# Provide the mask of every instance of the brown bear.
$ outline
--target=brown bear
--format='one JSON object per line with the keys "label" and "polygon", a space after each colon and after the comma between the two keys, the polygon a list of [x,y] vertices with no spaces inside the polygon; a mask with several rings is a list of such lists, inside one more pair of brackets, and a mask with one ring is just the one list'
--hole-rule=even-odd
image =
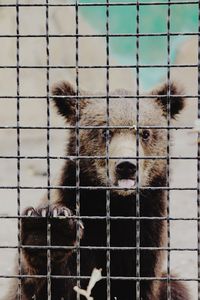
{"label": "brown bear", "polygon": [[[174,83],[161,85],[157,90],[150,93],[148,97],[132,97],[128,91],[118,90],[112,94],[109,99],[99,95],[87,96],[86,92],[80,92],[79,97],[72,85],[66,82],[58,83],[53,89],[54,101],[58,111],[70,125],[70,133],[65,163],[57,189],[57,199],[44,203],[39,208],[27,208],[21,223],[21,239],[24,246],[22,253],[21,286],[22,300],[33,299],[41,300],[50,299],[64,299],[71,300],[76,299],[76,294],[73,288],[79,279],[80,287],[86,289],[93,268],[102,268],[103,279],[96,284],[92,291],[92,297],[96,300],[114,299],[121,300],[131,300],[135,299],[150,300],[185,300],[190,298],[187,289],[184,284],[171,275],[169,280],[162,271],[163,259],[166,250],[161,248],[166,246],[167,191],[168,179],[167,158],[169,132],[167,128],[170,118],[175,119],[184,106],[184,101]],[[17,282],[7,298],[11,300],[17,299]]]}

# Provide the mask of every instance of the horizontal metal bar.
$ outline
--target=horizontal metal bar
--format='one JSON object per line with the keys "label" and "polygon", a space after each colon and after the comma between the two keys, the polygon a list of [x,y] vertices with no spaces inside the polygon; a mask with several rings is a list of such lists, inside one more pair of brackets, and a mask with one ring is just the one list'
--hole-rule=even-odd
{"label": "horizontal metal bar", "polygon": [[138,250],[153,251],[182,251],[193,252],[198,251],[198,248],[179,248],[159,247],[115,247],[109,246],[111,247],[97,246],[51,246],[45,246],[27,245],[23,245],[19,246],[0,246],[0,249],[36,249],[53,250],[57,249],[58,250],[62,249],[65,250],[70,250],[68,249],[75,250],[81,249],[90,250],[113,250],[122,251],[126,250],[130,251],[138,249]]}
{"label": "horizontal metal bar", "polygon": [[[156,126],[152,125],[140,126],[132,125],[134,126],[100,126],[96,125],[92,126],[81,126],[81,124],[78,128],[82,130],[97,129],[162,129],[181,130],[192,130],[195,128],[192,126]],[[74,126],[12,126],[7,125],[3,126],[0,126],[0,129],[18,129],[25,130],[34,129],[40,130],[42,129],[47,130],[45,129],[54,130],[58,130],[75,129],[78,127]]]}
{"label": "horizontal metal bar", "polygon": [[19,159],[23,160],[32,159],[40,159],[45,160],[47,159],[66,160],[66,159],[71,160],[91,159],[102,159],[106,160],[106,159],[110,160],[115,159],[126,159],[151,160],[167,160],[165,159],[174,160],[195,160],[200,159],[200,156],[154,156],[111,156],[113,157],[107,156],[2,156],[1,154],[0,159]]}
{"label": "horizontal metal bar", "polygon": [[[168,95],[143,95],[143,94],[138,96],[136,95],[115,95],[111,94],[107,95],[93,95],[87,94],[89,95],[80,95],[72,96],[70,95],[66,97],[66,96],[59,95],[59,96],[52,95],[36,96],[32,95],[20,96],[10,96],[6,95],[0,96],[0,100],[11,99],[12,101],[12,99],[16,100],[17,99],[26,99],[31,100],[35,99],[40,100],[40,99],[45,100],[47,99],[47,96],[50,100],[58,98],[77,99],[105,99],[109,98],[116,99],[120,98],[129,99],[155,99],[156,97],[163,98],[164,98]],[[177,95],[170,95],[170,98],[176,98],[178,97],[187,98],[185,99],[189,98],[197,100],[196,98],[200,97],[200,95],[181,95],[175,94]]]}
{"label": "horizontal metal bar", "polygon": [[196,0],[197,1],[192,0],[194,1],[177,1],[179,2],[173,1],[169,1],[163,2],[159,1],[143,2],[133,2],[129,1],[125,2],[114,2],[106,3],[108,2],[103,3],[99,2],[95,3],[97,2],[90,3],[92,2],[85,3],[81,3],[75,4],[76,3],[71,3],[61,4],[63,3],[49,4],[51,3],[45,4],[38,3],[30,4],[7,4],[2,3],[1,2],[0,7],[14,7],[18,6],[19,8],[22,7],[74,7],[79,6],[77,7],[86,6],[101,6],[105,7],[114,6],[135,6],[139,4],[139,6],[149,6],[156,5],[160,6],[160,5],[164,6],[179,5],[189,5],[196,4],[200,3]]}
{"label": "horizontal metal bar", "polygon": [[[88,219],[89,220],[108,220],[106,219],[115,220],[153,220],[172,221],[199,221],[200,219],[200,217],[187,218],[179,217],[167,217],[169,216],[163,217],[158,217],[154,216],[150,217],[140,216],[141,217],[133,216],[128,216],[130,217],[124,216],[83,216],[85,215],[79,216],[73,215],[71,216],[62,216],[62,219],[70,219],[83,220],[83,221]],[[0,219],[28,219],[32,218],[39,219],[43,219],[46,217],[40,216],[32,216],[20,215],[16,216],[0,215]],[[45,218],[51,219],[54,218],[60,219],[61,217],[58,216],[56,217],[49,216]]]}
{"label": "horizontal metal bar", "polygon": [[137,189],[142,190],[163,190],[167,191],[174,190],[196,191],[199,189],[196,187],[187,187],[183,188],[171,187],[138,187],[140,186],[133,188],[123,188],[116,186],[109,187],[95,186],[78,186],[80,187],[72,186],[58,186],[54,185],[56,186],[0,186],[0,189],[10,189],[15,190],[13,189],[20,190],[18,189],[25,190],[33,190],[31,189],[41,190],[64,189],[74,190],[78,191],[81,190],[127,190],[129,191],[133,190],[133,191]]}
{"label": "horizontal metal bar", "polygon": [[137,68],[189,68],[198,67],[198,64],[143,64],[135,65],[137,64],[129,65],[80,65],[80,63],[78,67],[74,65],[25,65],[4,65],[0,65],[0,69],[17,69],[15,68],[22,69],[49,69],[118,69]]}
{"label": "horizontal metal bar", "polygon": [[[189,277],[191,278],[183,277],[170,277],[170,275],[169,273],[167,277],[135,277],[115,276],[109,276],[110,279],[115,280],[121,280],[140,281],[189,281],[200,281],[200,278],[194,277],[195,278]],[[15,278],[21,279],[24,278],[47,278],[47,275],[4,275],[0,274],[0,278],[8,279]],[[48,275],[48,278],[57,279],[79,279],[77,280],[86,279],[90,279],[90,276],[86,276],[64,275],[50,275],[52,274]],[[106,276],[102,276],[102,279],[100,280],[106,280],[107,278]]]}
{"label": "horizontal metal bar", "polygon": [[[174,32],[166,33],[168,32],[152,33],[130,33],[116,34],[112,33],[106,34],[107,33],[95,34],[49,34],[48,37],[51,38],[89,38],[93,37],[95,38],[100,37],[98,38],[115,37],[158,37],[177,36],[199,36],[200,32],[196,31],[198,32]],[[46,38],[47,36],[48,35],[42,34],[0,34],[0,38]]]}

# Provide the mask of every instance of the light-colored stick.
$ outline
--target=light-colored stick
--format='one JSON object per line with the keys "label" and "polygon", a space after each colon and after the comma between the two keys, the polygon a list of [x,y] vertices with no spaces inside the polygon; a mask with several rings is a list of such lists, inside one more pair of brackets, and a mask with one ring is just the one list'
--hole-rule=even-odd
{"label": "light-colored stick", "polygon": [[91,297],[91,292],[96,283],[102,279],[102,273],[101,275],[102,269],[98,269],[94,268],[91,275],[88,285],[86,290],[84,290],[80,288],[77,286],[74,287],[74,291],[79,294],[84,296],[87,300],[93,300],[93,297]]}

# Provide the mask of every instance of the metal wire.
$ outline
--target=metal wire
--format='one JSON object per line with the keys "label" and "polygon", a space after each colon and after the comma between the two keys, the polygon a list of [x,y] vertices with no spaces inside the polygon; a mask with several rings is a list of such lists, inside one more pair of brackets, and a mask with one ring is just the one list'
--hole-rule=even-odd
{"label": "metal wire", "polygon": [[[185,5],[199,4],[198,0],[194,1],[173,1],[169,2],[169,1],[162,2],[158,1],[144,2],[139,2],[141,7],[142,6],[149,6],[156,5],[161,6],[161,5],[165,6],[172,5]],[[137,6],[137,4],[138,2],[113,2],[107,4],[107,3],[90,2],[88,3],[81,3],[77,4],[81,7],[82,6]],[[75,4],[73,3],[67,3],[65,4],[61,3],[49,4],[45,3],[43,4],[39,3],[29,4],[25,3],[23,4],[19,4],[19,6],[24,7],[47,7],[45,6],[52,7],[66,7],[70,6],[75,7]],[[14,7],[17,5],[15,4],[6,4],[1,3],[0,6],[5,7]]]}
{"label": "metal wire", "polygon": [[[17,157],[18,155],[17,162],[17,213],[19,217],[21,213],[20,209],[21,207],[21,200],[20,202],[21,197],[20,184],[20,171],[21,167],[20,154],[21,153],[20,149],[20,128],[19,130],[20,122],[20,73],[19,64],[20,66],[19,53],[20,49],[19,38],[17,38],[16,43],[17,52],[16,53],[16,62],[17,68],[16,66],[17,87]],[[20,219],[18,219],[18,273],[20,276],[22,272],[21,263],[21,226]],[[19,33],[19,7],[18,0],[16,2],[16,26],[17,36]],[[21,300],[21,278],[19,278],[18,282],[17,299]]]}
{"label": "metal wire", "polygon": [[[116,276],[110,276],[110,279],[115,280],[129,280],[135,282],[136,280],[141,281],[166,281],[167,279],[167,277],[139,277],[141,278],[134,277]],[[26,278],[36,278],[40,279],[41,278],[45,278],[46,280],[46,275],[20,275],[22,276],[16,275],[0,275],[0,278],[21,278],[19,279]],[[78,280],[85,279],[90,279],[90,276],[72,276],[68,275],[64,276],[60,275],[52,275],[51,278],[54,279],[74,279]],[[171,278],[171,281],[177,282],[180,281],[184,281],[188,282],[193,281],[195,282],[200,280],[199,279],[195,277],[181,277],[177,278]],[[108,278],[106,276],[102,276],[102,279],[105,280]]]}
{"label": "metal wire", "polygon": [[[169,64],[171,65],[163,64],[139,64],[138,66],[135,64],[131,65],[127,65],[123,64],[125,65],[109,65],[109,69],[130,69],[139,67],[140,69],[145,68],[151,68],[149,69],[155,68],[159,68],[157,69],[164,68],[187,68],[198,67],[198,65],[194,64]],[[55,69],[75,69],[76,71],[76,66],[74,65],[55,65],[57,66],[52,65],[48,66],[46,65],[36,65],[38,66],[30,65],[20,65],[19,68],[22,69],[48,69],[46,68]],[[79,65],[79,69],[107,69],[107,65]],[[1,64],[0,69],[16,69],[16,65],[8,65],[2,66]],[[128,96],[129,99],[132,96]],[[83,98],[83,96],[80,97]],[[76,96],[71,96],[74,97]]]}
{"label": "metal wire", "polygon": [[[164,36],[164,37],[168,35],[169,34],[161,32],[159,33],[140,33],[136,34],[132,33],[116,34],[111,33],[107,34],[109,35],[100,33],[98,34],[49,34],[49,37],[52,38],[58,38],[77,37],[81,38],[86,37],[111,37],[160,37]],[[36,38],[34,37],[42,38],[47,36],[43,34],[17,34],[19,35],[11,34],[0,34],[0,38],[14,38],[18,37],[23,38]],[[169,35],[172,36],[198,36],[199,34],[199,32],[170,32]]]}
{"label": "metal wire", "polygon": [[[5,189],[10,190],[8,189],[16,190],[20,188],[22,190],[35,190],[60,189],[64,189],[75,190],[77,189],[76,186],[67,186],[61,185],[63,186],[53,185],[48,186],[50,185],[36,186],[38,185],[32,186],[25,186],[19,185],[21,186],[3,185],[5,186],[0,186],[0,189]],[[140,186],[139,189],[142,190],[163,190],[168,191],[172,190],[177,191],[175,190],[184,191],[196,191],[199,189],[196,187],[180,187],[182,188],[176,187],[153,187],[155,186],[149,187],[150,186],[146,187]],[[101,186],[79,186],[79,189],[91,190],[125,190],[125,188],[121,188],[117,186],[111,186],[107,187]],[[129,191],[135,190],[135,188],[130,188]]]}
{"label": "metal wire", "polygon": [[[50,151],[50,129],[49,131],[50,123],[50,105],[49,96],[50,92],[49,81],[49,74],[50,70],[49,65],[49,4],[48,6],[49,2],[50,1],[46,0],[46,65],[47,63],[46,70],[46,84],[47,114],[47,158],[46,156],[47,162],[47,185],[49,188],[50,184],[50,180],[51,176],[50,171],[50,157],[49,159]],[[48,248],[47,251],[47,296],[48,300],[51,300],[51,285],[52,287],[51,280],[51,252]],[[47,216],[47,246],[51,246],[51,226],[49,218]],[[50,190],[51,189],[47,188],[47,194],[48,206],[50,209],[51,203],[51,195]]]}
{"label": "metal wire", "polygon": [[[177,220],[186,221],[198,221],[200,218],[198,217],[190,217],[192,218],[182,217],[155,217],[157,216],[151,217],[141,217],[143,216],[137,217],[125,217],[121,216],[113,217],[115,216],[110,216],[110,219],[113,220],[121,219],[132,220],[138,220],[136,219],[143,220],[164,220],[174,220],[179,221]],[[106,219],[106,216],[85,216],[84,215],[77,217],[78,216],[73,216],[67,217],[65,218],[76,219],[97,219],[101,220]],[[17,216],[11,215],[9,216],[5,215],[1,215],[0,218],[3,219],[23,219],[30,218],[27,216]],[[39,216],[34,218],[38,219],[41,218],[44,218]]]}
{"label": "metal wire", "polygon": [[[172,290],[171,286],[173,282],[195,281],[198,285],[198,299],[200,299],[200,145],[195,156],[180,156],[171,154],[170,144],[172,131],[179,130],[189,131],[194,134],[193,126],[174,126],[170,120],[171,105],[170,101],[175,97],[179,96],[190,101],[195,101],[198,97],[198,119],[200,117],[200,1],[145,1],[112,2],[108,0],[104,3],[98,2],[81,3],[77,0],[73,3],[49,3],[49,0],[45,0],[45,3],[23,4],[17,0],[14,4],[0,3],[0,8],[16,8],[16,34],[0,34],[0,38],[16,39],[16,65],[0,65],[0,69],[16,70],[16,78],[17,86],[16,95],[11,96],[7,95],[0,96],[0,101],[17,100],[16,125],[0,125],[0,130],[16,130],[17,136],[17,148],[16,155],[0,155],[0,160],[17,160],[17,181],[16,185],[0,184],[0,190],[17,190],[17,215],[0,215],[0,220],[9,219],[17,220],[18,238],[18,245],[0,245],[0,249],[16,249],[18,253],[18,275],[8,275],[0,274],[0,278],[14,278],[18,280],[17,299],[22,300],[22,279],[30,278],[47,279],[47,299],[52,300],[52,279],[73,279],[80,288],[84,280],[91,278],[81,272],[82,257],[81,250],[104,250],[106,254],[106,269],[102,279],[106,284],[107,300],[112,300],[112,281],[132,281],[135,286],[136,300],[141,300],[143,282],[156,281],[167,283],[167,300],[172,300]],[[47,246],[21,245],[21,222],[30,217],[21,215],[21,193],[25,190],[46,190],[49,208],[52,203],[51,195],[53,190],[71,190],[76,192],[76,215],[65,217],[76,221],[87,220],[104,220],[106,227],[106,246],[81,245],[80,223],[76,222],[76,245],[70,246],[53,246],[51,242],[51,216],[47,216]],[[136,195],[136,216],[111,216],[111,190],[126,190],[116,186],[110,186],[110,177],[109,162],[114,159],[125,159],[136,159],[136,187],[128,190],[134,190]],[[131,94],[122,98],[136,100],[136,126],[111,126],[110,121],[110,99],[120,99],[121,95],[112,94],[110,87],[110,70],[131,69],[136,72],[136,90]],[[167,125],[145,126],[140,124],[140,100],[155,99],[156,96],[167,98]],[[198,69],[198,95],[172,95],[170,90],[171,72],[173,68]],[[111,129],[136,129],[136,156],[123,157],[110,155],[109,142],[109,137]],[[171,6],[194,5],[199,10],[199,25],[196,32],[172,32],[171,19]],[[171,37],[198,37],[198,64],[189,63],[181,64],[171,62]],[[147,156],[141,155],[139,150],[140,130],[152,128],[167,131],[167,144],[166,155],[152,155]],[[140,39],[149,37],[165,37],[167,41],[167,64],[140,63]],[[99,65],[80,64],[79,54],[79,39],[100,37],[106,41],[106,63]],[[140,8],[146,6],[163,6],[167,8],[167,31],[156,33],[149,32],[145,33],[140,32]],[[197,217],[172,217],[170,213],[170,191],[197,191]],[[79,21],[80,7],[106,7],[106,16],[105,33],[89,34],[90,33],[80,34]],[[118,64],[110,65],[110,39],[119,37],[134,37],[136,44],[136,63],[122,65]],[[182,160],[197,161],[197,186],[187,187],[182,187],[171,186],[171,175],[170,164],[171,160]],[[149,95],[141,94],[140,87],[140,69],[164,69],[167,73],[167,83],[168,87],[166,95]],[[166,186],[141,186],[139,174],[139,166],[140,160],[166,160]],[[198,225],[197,247],[171,247],[171,221],[196,221]],[[75,9],[75,34],[49,34],[50,22],[49,7],[71,7]],[[198,277],[171,277],[171,255],[172,251],[177,252],[191,251],[198,254]],[[50,38],[69,38],[75,38],[76,43],[75,64],[67,65],[55,65],[50,63]],[[110,33],[110,7],[127,7],[136,7],[136,33]],[[80,180],[80,160],[104,160],[106,167],[107,186],[82,186]],[[34,39],[37,38],[46,38],[46,60],[45,64],[30,65],[20,64],[20,39]],[[50,71],[55,69],[70,70],[75,70],[76,78],[76,95],[66,96],[54,96],[50,94]],[[167,245],[158,247],[146,247],[141,244],[141,222],[145,220],[157,220],[167,223]],[[45,34],[21,34],[19,29],[20,21],[20,9],[24,7],[36,7],[45,9]],[[50,120],[51,115],[50,104],[57,97],[67,100],[76,99],[76,125],[52,126]],[[85,99],[99,99],[106,101],[106,125],[80,125],[80,102]],[[25,69],[36,70],[46,70],[46,94],[37,96],[31,95],[21,96],[20,91],[20,72]],[[167,274],[162,277],[147,277],[141,276],[141,251],[156,251],[164,251],[167,256]],[[154,216],[141,216],[140,205],[142,191],[166,191],[167,197],[167,215],[162,217]],[[28,101],[42,100],[46,102],[46,126],[23,126],[20,121],[20,103],[22,99]],[[84,96],[80,94],[80,84],[79,71],[85,69],[101,69],[106,71],[106,88],[103,94],[89,94]],[[105,155],[80,155],[80,130],[101,130],[106,128],[106,140]],[[21,253],[22,249],[45,249],[47,254],[47,274],[38,275],[22,274],[22,264]],[[132,246],[111,246],[111,220],[133,220],[136,225],[136,244]],[[46,160],[47,166],[46,172],[47,180],[46,185],[23,185],[21,181],[21,160],[35,160]],[[61,156],[51,155],[50,146],[50,136],[52,130],[72,130],[75,129],[75,155],[65,155]],[[21,146],[21,130],[46,130],[46,155],[22,155]],[[67,250],[71,249],[76,255],[76,270],[75,275],[58,275],[52,274],[51,263],[51,250],[59,250],[63,249]],[[76,169],[76,176],[75,185],[60,185],[52,184],[50,168],[52,160],[68,160],[75,161]],[[92,191],[105,191],[106,197],[106,212],[104,216],[94,215],[81,215],[81,190]],[[135,274],[131,276],[112,276],[111,269],[111,251],[130,251],[135,257]],[[81,295],[77,294],[77,300],[79,300]],[[43,218],[38,216],[36,220]]]}
{"label": "metal wire", "polygon": [[[197,212],[198,218],[200,215],[200,159],[198,159],[197,162],[197,188],[198,186],[197,193]],[[197,250],[198,256],[198,278],[200,278],[200,222],[199,219],[197,224],[198,230],[197,236],[198,244],[198,252]],[[200,87],[200,35],[198,35],[198,93],[199,95]],[[198,27],[200,30],[200,4],[199,2],[198,11]],[[200,97],[198,97],[198,120],[200,117]],[[198,298],[200,298],[200,283],[198,280]],[[198,152],[197,150],[198,156],[200,153],[200,144],[198,144]],[[200,133],[198,133],[198,140],[200,137]]]}
{"label": "metal wire", "polygon": [[[100,96],[94,95],[90,95],[83,97],[82,95],[77,97],[83,99],[85,98],[90,99],[105,99],[106,97],[106,95],[98,95]],[[46,96],[32,96],[28,95],[30,96],[22,96],[19,98],[24,99],[46,99]],[[157,97],[163,98],[167,96],[165,95],[153,95],[155,96],[149,95],[150,96],[145,95],[147,96],[140,96],[137,98],[143,99],[147,98],[150,99],[154,99]],[[179,96],[183,98],[188,98],[195,99],[200,96],[198,95],[175,95],[177,96],[171,95],[171,98],[174,98]],[[16,99],[17,96],[8,96],[4,95],[6,96],[0,96],[0,99],[4,98],[7,99]],[[110,98],[114,99],[121,98],[121,95],[114,95],[110,94]],[[129,99],[136,98],[138,97],[133,95],[127,96],[125,94],[124,99]],[[78,98],[75,96],[68,96],[69,99]],[[53,99],[51,98],[56,98],[56,96],[51,96],[48,98]],[[60,98],[67,98],[62,96],[61,96]],[[195,66],[198,67],[198,65]]]}
{"label": "metal wire", "polygon": [[[139,184],[139,158],[138,160],[139,154],[139,131],[138,127],[140,123],[140,117],[139,119],[140,113],[139,97],[140,93],[140,72],[139,62],[140,64],[139,57],[140,46],[139,42],[139,38],[137,35],[136,42],[136,96],[137,94],[136,103],[136,113],[137,111],[136,126],[137,130],[136,131],[136,180],[136,218],[137,216],[136,225],[136,277],[140,279],[140,217],[140,203]],[[140,30],[140,4],[141,3],[137,2],[136,11],[136,33],[139,34]],[[141,298],[140,281],[136,280],[136,299],[138,300]]]}
{"label": "metal wire", "polygon": [[[22,245],[21,249],[77,249],[75,250],[80,249],[101,250],[122,250],[120,251],[127,250],[135,250],[138,248],[136,247],[114,247],[92,246],[82,246],[78,247],[72,246],[48,246],[50,247],[44,246],[24,246]],[[193,252],[194,251],[198,251],[198,248],[175,248],[169,247],[171,248],[165,247],[140,247],[140,250],[146,250],[150,251],[154,250],[167,251],[189,251]],[[1,246],[0,248],[4,249],[9,248],[14,249],[18,249],[18,247],[16,246]]]}
{"label": "metal wire", "polygon": [[[97,159],[106,160],[106,156],[60,156],[62,157],[56,156],[49,156],[49,159],[58,160],[67,160],[86,159]],[[0,159],[19,159],[23,160],[34,159],[42,159],[42,160],[46,159],[46,156],[0,156]],[[140,160],[148,159],[149,160],[165,160],[168,158],[165,156],[131,156],[133,157],[128,156],[124,156],[123,159],[134,159],[138,158]],[[200,157],[193,156],[193,157],[176,156],[174,157],[172,156],[168,157],[172,160],[196,160],[200,158]],[[120,156],[113,156],[109,158],[111,159],[109,160],[116,159],[122,159],[122,157]]]}
{"label": "metal wire", "polygon": [[[168,66],[167,71],[167,126],[170,127],[170,117],[171,111],[170,94],[171,96],[170,85],[171,78],[170,71],[170,62],[171,64],[170,57],[170,37],[168,33],[167,38],[167,62]],[[170,153],[170,131],[171,130],[167,129],[167,167],[166,172],[167,180],[166,184],[168,188],[170,185],[170,157],[169,159]],[[170,279],[171,281],[170,268],[170,257],[171,259],[170,253],[172,253],[168,249],[167,254],[167,300],[171,300],[171,284]],[[170,229],[170,222],[169,218],[170,214],[170,193],[168,189],[167,191],[167,214],[168,218],[167,223],[167,246],[170,250],[170,238],[171,234]],[[169,0],[167,14],[167,32],[169,33],[171,28],[170,24],[171,10],[170,3],[171,1]]]}
{"label": "metal wire", "polygon": [[[76,137],[76,156],[79,157],[80,149],[80,130],[79,126],[80,112],[80,105],[78,97],[79,95],[79,43],[79,39],[76,35],[76,96],[77,96],[76,101],[76,127],[75,131]],[[80,159],[77,159],[76,162],[76,216],[80,216]],[[80,276],[80,264],[81,260],[80,251],[80,227],[79,223],[77,223],[76,227],[77,231],[76,238],[78,246],[76,253],[76,262],[77,268],[76,266],[77,277]],[[76,34],[77,36],[79,32],[79,2],[80,1],[76,0],[75,5],[75,12],[76,30]],[[78,280],[76,284],[80,287],[80,281]],[[77,292],[77,300],[79,300],[80,296]]]}
{"label": "metal wire", "polygon": [[[109,72],[110,62],[110,58],[109,37],[109,25],[110,21],[109,16],[110,18],[109,7],[109,0],[106,0],[106,53],[106,66],[107,64],[106,73],[106,96],[107,94],[106,103],[106,127],[107,125],[106,134],[106,170],[107,184],[108,186],[110,181],[109,160],[110,159],[109,152],[109,138],[110,132],[109,128],[110,122],[109,99],[110,89],[110,76]],[[110,233],[111,229],[110,218],[110,190],[106,190],[106,236],[107,234],[106,243],[107,247],[106,254],[106,263],[107,289],[106,293],[107,295],[107,300],[111,300],[111,295],[110,266],[111,257],[110,250]]]}

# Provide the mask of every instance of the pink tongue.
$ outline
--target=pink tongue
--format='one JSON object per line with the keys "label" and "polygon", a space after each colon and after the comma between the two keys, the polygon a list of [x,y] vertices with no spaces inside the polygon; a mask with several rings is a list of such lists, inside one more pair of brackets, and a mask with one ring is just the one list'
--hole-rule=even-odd
{"label": "pink tongue", "polygon": [[127,179],[120,179],[122,180],[118,180],[118,186],[122,188],[130,188],[134,187],[135,183],[135,180]]}

